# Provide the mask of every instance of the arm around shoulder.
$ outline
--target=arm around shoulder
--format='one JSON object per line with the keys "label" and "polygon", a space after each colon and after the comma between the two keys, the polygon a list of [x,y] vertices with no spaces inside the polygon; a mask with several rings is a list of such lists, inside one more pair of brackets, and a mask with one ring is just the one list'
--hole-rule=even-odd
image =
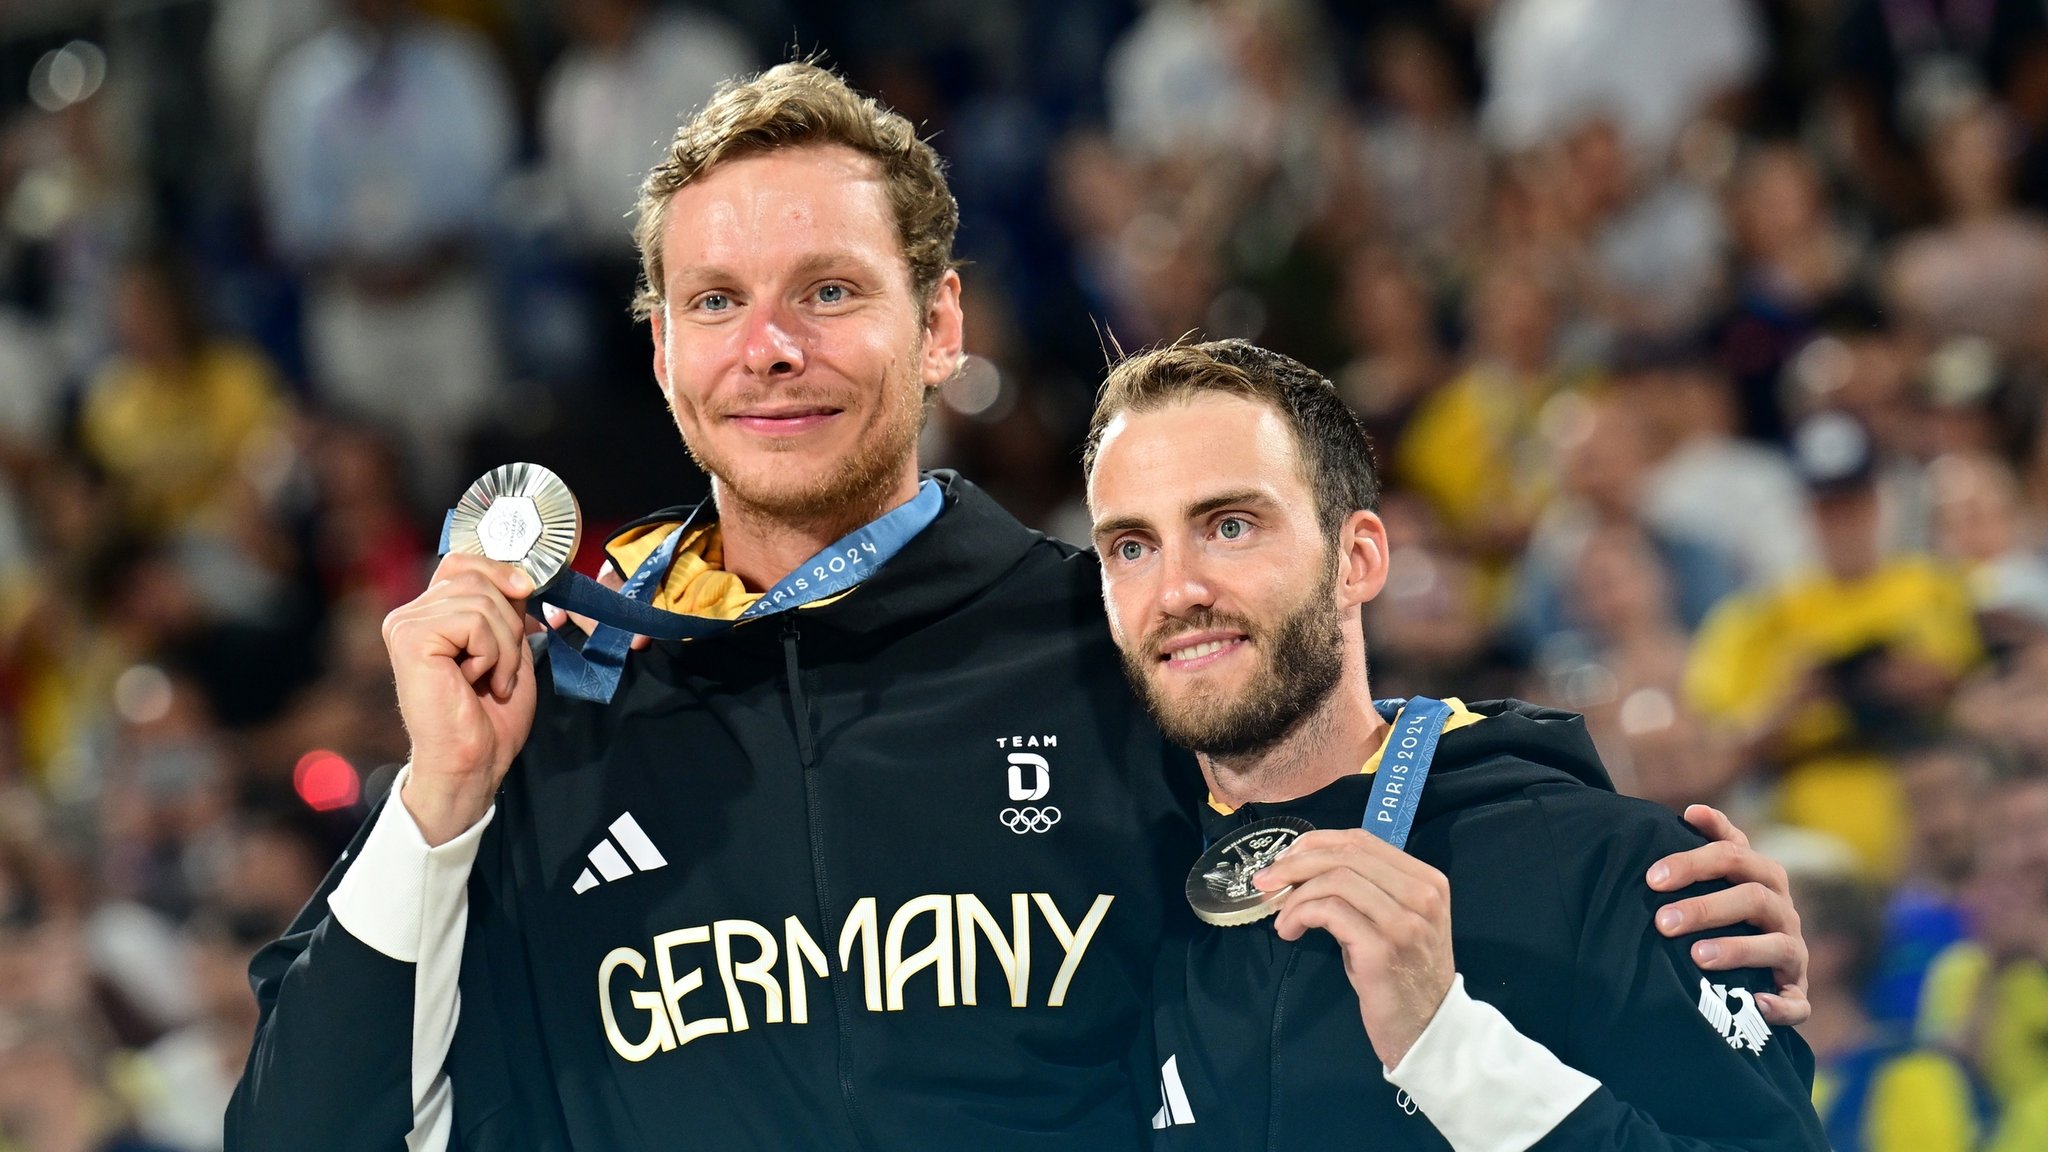
{"label": "arm around shoulder", "polygon": [[1591,806],[1547,806],[1557,882],[1581,913],[1571,996],[1570,1039],[1561,1057],[1601,1085],[1533,1148],[1544,1150],[1594,1147],[1645,1152],[1824,1152],[1827,1145],[1811,1103],[1812,1056],[1794,1030],[1767,1025],[1754,997],[1773,988],[1771,973],[1756,969],[1706,973],[1690,959],[1691,937],[1665,938],[1653,925],[1654,912],[1669,898],[1693,895],[1693,890],[1660,896],[1641,883],[1648,862],[1699,842],[1673,815],[1645,803],[1613,797]]}

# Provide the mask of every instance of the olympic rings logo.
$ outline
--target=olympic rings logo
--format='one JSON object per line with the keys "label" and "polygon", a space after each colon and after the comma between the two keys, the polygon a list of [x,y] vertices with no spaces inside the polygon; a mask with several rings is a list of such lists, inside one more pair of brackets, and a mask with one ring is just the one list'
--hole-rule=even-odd
{"label": "olympic rings logo", "polygon": [[1048,805],[1044,807],[1005,808],[999,815],[999,822],[1016,834],[1043,833],[1061,821],[1061,812],[1057,807]]}

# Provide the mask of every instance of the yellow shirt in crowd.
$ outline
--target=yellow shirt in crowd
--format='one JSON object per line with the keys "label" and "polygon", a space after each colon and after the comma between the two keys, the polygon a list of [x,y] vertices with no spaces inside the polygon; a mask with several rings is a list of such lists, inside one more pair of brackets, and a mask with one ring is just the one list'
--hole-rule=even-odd
{"label": "yellow shirt in crowd", "polygon": [[1452,534],[1466,538],[1484,533],[1489,526],[1504,522],[1528,525],[1541,510],[1556,487],[1551,447],[1538,434],[1538,417],[1545,403],[1565,387],[1554,374],[1520,380],[1502,368],[1482,365],[1467,369],[1424,401],[1392,451],[1392,472],[1401,484],[1423,497]]}
{"label": "yellow shirt in crowd", "polygon": [[[1969,1152],[1977,1147],[1978,1136],[1975,1098],[1966,1073],[1954,1059],[1938,1051],[1906,1051],[1883,1062],[1873,1074],[1859,1127],[1861,1152]],[[1813,1094],[1816,1110],[1825,1118],[1834,1103],[1840,1079],[1832,1069],[1816,1069]]]}
{"label": "yellow shirt in crowd", "polygon": [[[1890,559],[1863,580],[1842,581],[1818,572],[1760,592],[1731,596],[1718,605],[1702,625],[1689,658],[1684,689],[1691,704],[1708,721],[1746,734],[1766,723],[1798,690],[1808,672],[1880,645],[1924,660],[1951,675],[1960,676],[1983,657],[1968,591],[1959,575],[1925,556]],[[1835,834],[1851,845],[1876,876],[1888,877],[1896,871],[1898,847],[1906,842],[1903,804],[1894,775],[1884,761],[1842,742],[1852,733],[1849,715],[1833,700],[1805,705],[1788,719],[1784,749],[1788,759],[1779,797],[1780,815],[1789,822]]]}
{"label": "yellow shirt in crowd", "polygon": [[86,450],[122,489],[136,526],[152,531],[170,531],[186,523],[223,490],[257,436],[277,429],[285,412],[271,365],[254,350],[231,344],[213,344],[201,350],[183,374],[174,377],[135,360],[117,360],[97,380],[84,401],[81,432]]}
{"label": "yellow shirt in crowd", "polygon": [[[1979,1070],[2000,1107],[2030,1106],[2037,1112],[2048,1107],[2038,1096],[2048,1089],[2048,965],[2038,960],[2015,961],[1994,972],[1990,957],[1980,945],[1968,940],[1953,944],[1938,955],[1928,971],[1916,1031],[1923,1042],[1958,1050],[1970,1040],[1966,1035],[1974,1016],[1983,1030],[1975,1044]],[[1979,1013],[1979,996],[1991,998]],[[2037,1119],[2048,1122],[2048,1114]]]}

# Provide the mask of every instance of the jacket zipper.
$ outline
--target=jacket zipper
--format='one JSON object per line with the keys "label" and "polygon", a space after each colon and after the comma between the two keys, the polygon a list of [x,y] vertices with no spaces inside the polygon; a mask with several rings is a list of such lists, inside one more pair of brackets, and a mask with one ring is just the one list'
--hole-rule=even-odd
{"label": "jacket zipper", "polygon": [[798,651],[799,634],[793,612],[785,613],[785,624],[782,635],[785,658],[785,669],[791,696],[792,717],[802,765],[808,770],[815,765],[815,755],[808,702],[803,690]]}
{"label": "jacket zipper", "polygon": [[[793,611],[786,614],[782,636],[793,721],[802,764],[806,803],[807,830],[820,927],[829,930],[839,922],[829,894],[823,833],[823,816],[808,702],[803,690],[799,657],[799,632]],[[876,1147],[860,1109],[852,1074],[854,1055],[852,1048],[852,1014],[844,979],[829,979],[838,1028],[837,1062],[840,1093],[855,1141],[864,1148]]]}
{"label": "jacket zipper", "polygon": [[1276,991],[1269,1038],[1269,1109],[1267,1146],[1268,1152],[1278,1152],[1280,1132],[1279,1124],[1282,1077],[1281,1061],[1284,1017],[1287,999],[1288,985],[1300,955],[1298,947],[1289,946]]}

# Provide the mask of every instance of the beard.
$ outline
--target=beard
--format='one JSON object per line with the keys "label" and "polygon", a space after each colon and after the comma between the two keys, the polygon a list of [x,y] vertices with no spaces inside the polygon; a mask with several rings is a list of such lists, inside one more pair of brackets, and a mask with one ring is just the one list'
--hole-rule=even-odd
{"label": "beard", "polygon": [[[1343,674],[1341,614],[1330,597],[1328,579],[1318,582],[1300,604],[1269,631],[1255,628],[1248,620],[1202,611],[1156,630],[1138,650],[1121,654],[1125,675],[1163,733],[1172,743],[1211,757],[1235,757],[1262,751],[1279,742],[1330,699]],[[1263,660],[1243,691],[1233,698],[1213,690],[1199,690],[1171,699],[1157,687],[1159,643],[1179,633],[1224,627],[1246,633]]]}
{"label": "beard", "polygon": [[[684,447],[695,464],[717,481],[721,497],[772,521],[798,524],[845,523],[849,528],[877,516],[901,477],[906,460],[914,458],[924,419],[923,384],[914,374],[922,361],[922,339],[909,357],[886,367],[869,425],[850,449],[817,470],[803,468],[809,461],[792,452],[799,466],[785,469],[777,454],[751,453],[742,461],[684,434]],[[787,389],[782,395],[795,402],[840,407],[844,396],[812,395],[800,389]]]}

